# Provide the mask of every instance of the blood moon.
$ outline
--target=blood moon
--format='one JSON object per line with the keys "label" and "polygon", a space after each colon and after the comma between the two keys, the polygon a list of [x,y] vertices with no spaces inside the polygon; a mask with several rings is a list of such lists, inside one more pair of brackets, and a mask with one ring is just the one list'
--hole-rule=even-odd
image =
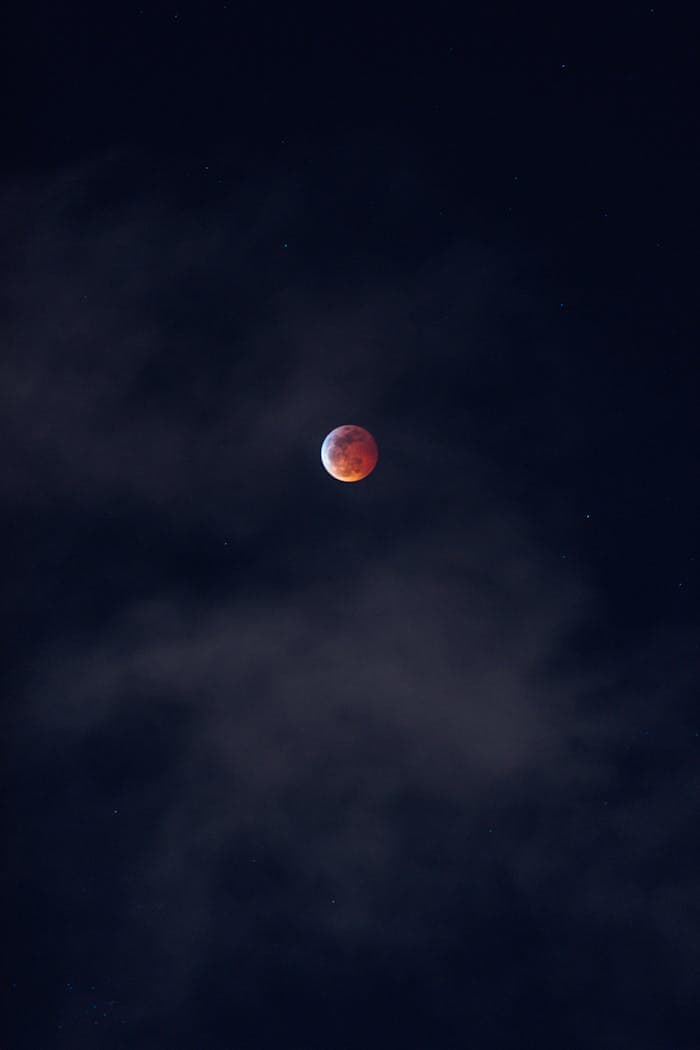
{"label": "blood moon", "polygon": [[328,473],[339,481],[348,482],[355,482],[363,479],[369,475],[375,467],[378,459],[378,449],[373,436],[365,429],[356,425],[342,425],[331,431],[324,439],[321,449],[321,460]]}

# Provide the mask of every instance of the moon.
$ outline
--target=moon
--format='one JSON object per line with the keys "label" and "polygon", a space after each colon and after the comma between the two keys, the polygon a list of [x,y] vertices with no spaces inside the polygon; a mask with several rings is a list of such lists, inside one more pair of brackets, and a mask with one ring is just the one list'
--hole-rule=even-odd
{"label": "moon", "polygon": [[321,460],[328,473],[337,480],[344,482],[354,482],[362,480],[374,470],[378,459],[378,449],[373,436],[365,429],[356,425],[342,425],[331,431],[324,439],[321,449]]}

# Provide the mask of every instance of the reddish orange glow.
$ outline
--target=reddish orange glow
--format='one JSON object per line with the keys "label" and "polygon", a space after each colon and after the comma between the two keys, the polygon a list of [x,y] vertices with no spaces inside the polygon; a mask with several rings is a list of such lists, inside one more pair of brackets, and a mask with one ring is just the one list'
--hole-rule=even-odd
{"label": "reddish orange glow", "polygon": [[375,468],[378,458],[378,449],[373,436],[363,428],[355,425],[343,425],[333,430],[326,436],[321,449],[321,459],[326,470],[336,479],[345,482],[356,482],[368,476]]}

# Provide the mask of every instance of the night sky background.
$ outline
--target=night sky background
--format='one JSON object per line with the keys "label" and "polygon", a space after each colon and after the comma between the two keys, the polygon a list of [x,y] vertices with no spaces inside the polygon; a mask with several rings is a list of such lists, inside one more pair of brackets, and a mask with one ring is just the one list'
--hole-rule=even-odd
{"label": "night sky background", "polygon": [[[698,361],[698,42],[687,3],[537,6],[490,3],[387,9],[141,0],[116,4],[16,3],[8,23],[1,190],[0,411],[3,584],[3,1000],[0,1043],[9,1050],[697,1050],[700,976],[700,715],[698,707],[700,367]],[[318,452],[325,433],[344,422],[364,425],[378,440],[380,464],[365,482],[342,485],[323,472]]]}

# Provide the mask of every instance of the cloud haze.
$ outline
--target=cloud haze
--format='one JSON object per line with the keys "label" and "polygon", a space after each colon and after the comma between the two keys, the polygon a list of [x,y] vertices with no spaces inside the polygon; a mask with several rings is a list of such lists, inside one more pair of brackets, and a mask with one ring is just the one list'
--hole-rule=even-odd
{"label": "cloud haze", "polygon": [[[660,986],[685,982],[698,960],[692,937],[692,884],[667,858],[693,826],[691,751],[671,729],[653,783],[635,780],[635,763],[657,729],[650,716],[663,692],[679,725],[686,725],[689,644],[656,640],[670,667],[666,681],[643,673],[642,653],[591,656],[584,639],[599,608],[595,584],[535,534],[487,447],[498,444],[499,422],[465,441],[476,422],[450,400],[467,373],[488,404],[484,360],[517,358],[506,332],[528,308],[512,254],[480,266],[478,246],[460,246],[404,283],[318,287],[286,272],[280,233],[309,205],[285,185],[229,205],[222,221],[175,200],[104,206],[106,168],[99,167],[7,196],[6,223],[14,238],[1,378],[3,444],[11,451],[1,493],[21,529],[36,515],[57,546],[46,564],[33,564],[29,544],[8,581],[34,639],[18,637],[12,728],[16,765],[47,786],[47,799],[36,809],[33,851],[51,857],[55,816],[74,807],[83,822],[70,829],[52,885],[62,908],[96,907],[87,942],[66,930],[56,951],[65,972],[98,949],[115,984],[126,957],[138,956],[133,984],[114,995],[139,1047],[147,1047],[175,998],[187,1045],[186,1004],[231,998],[243,1017],[265,998],[264,982],[298,991],[320,957],[329,960],[320,1013],[327,1024],[347,969],[360,964],[371,977],[388,957],[402,991],[416,985],[451,1018],[457,1008],[448,993],[452,960],[478,945],[465,1012],[478,1019],[503,995],[519,1010],[535,1012],[543,958],[556,985],[548,994],[569,1001],[582,971],[594,986],[616,967],[616,946],[638,937],[640,965],[658,966]],[[339,486],[319,470],[318,450],[325,432],[344,421],[365,424],[379,440],[380,465],[362,486]],[[497,286],[509,288],[494,349],[481,317]],[[620,980],[623,1014],[635,1001],[633,969]],[[596,1024],[579,1005],[582,1046],[595,1039]],[[581,970],[555,965],[573,942]],[[503,930],[517,950],[503,961]],[[108,842],[109,874],[96,859]],[[604,950],[599,930],[617,930]]]}

